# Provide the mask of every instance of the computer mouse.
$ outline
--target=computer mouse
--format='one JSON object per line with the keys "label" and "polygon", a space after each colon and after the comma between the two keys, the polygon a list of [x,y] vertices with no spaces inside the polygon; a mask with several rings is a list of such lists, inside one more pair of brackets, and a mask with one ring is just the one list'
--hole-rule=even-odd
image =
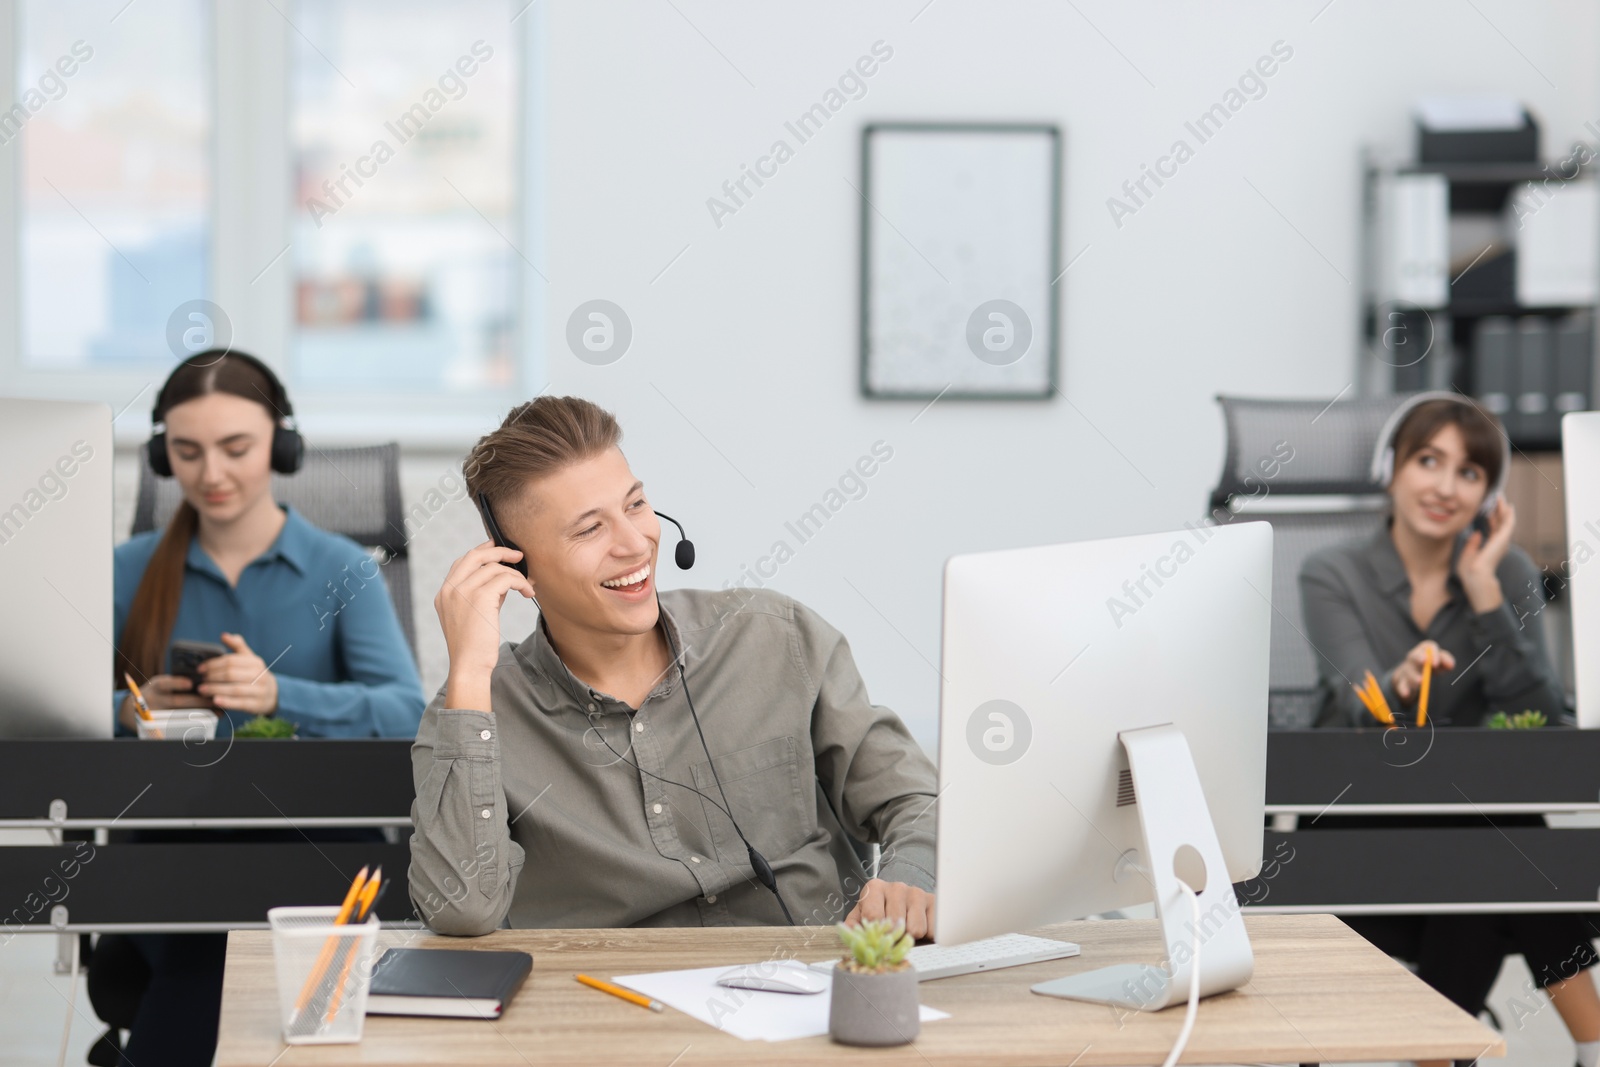
{"label": "computer mouse", "polygon": [[829,978],[795,961],[765,961],[733,968],[717,978],[716,984],[724,987],[797,994],[814,994],[823,992],[829,988]]}

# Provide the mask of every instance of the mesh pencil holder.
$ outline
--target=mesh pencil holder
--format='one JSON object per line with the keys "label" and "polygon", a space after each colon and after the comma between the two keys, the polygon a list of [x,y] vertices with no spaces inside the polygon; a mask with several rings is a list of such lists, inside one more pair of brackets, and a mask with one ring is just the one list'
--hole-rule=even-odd
{"label": "mesh pencil holder", "polygon": [[354,1043],[361,1038],[374,951],[380,923],[375,914],[361,924],[334,925],[340,909],[333,906],[269,908],[268,918],[272,933],[280,1015],[285,1042],[293,1044]]}

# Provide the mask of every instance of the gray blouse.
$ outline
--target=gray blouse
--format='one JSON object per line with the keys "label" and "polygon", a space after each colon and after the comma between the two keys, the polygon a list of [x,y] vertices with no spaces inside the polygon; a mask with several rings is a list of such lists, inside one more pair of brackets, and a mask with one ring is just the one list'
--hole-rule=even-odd
{"label": "gray blouse", "polygon": [[[1545,603],[1539,570],[1521,549],[1512,545],[1496,571],[1505,597],[1499,609],[1475,614],[1456,573],[1453,553],[1446,601],[1424,631],[1416,626],[1410,608],[1411,584],[1386,526],[1371,536],[1332,546],[1307,558],[1300,575],[1305,631],[1317,655],[1321,700],[1317,726],[1375,725],[1375,721],[1351,688],[1371,669],[1395,714],[1402,714],[1389,676],[1416,644],[1430,638],[1456,658],[1455,670],[1435,672],[1430,691],[1429,718],[1439,725],[1479,726],[1496,711],[1540,710],[1553,722],[1566,710],[1563,690],[1549,656],[1540,615]],[[1406,722],[1413,721],[1414,703],[1403,712]]]}

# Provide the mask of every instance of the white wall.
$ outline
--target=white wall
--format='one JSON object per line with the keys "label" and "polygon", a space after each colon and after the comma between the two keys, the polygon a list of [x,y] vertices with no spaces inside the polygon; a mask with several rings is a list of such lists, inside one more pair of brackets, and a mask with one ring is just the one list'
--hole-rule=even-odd
{"label": "white wall", "polygon": [[[1421,92],[1495,90],[1521,97],[1542,120],[1545,157],[1557,158],[1599,113],[1596,7],[1586,4],[1307,2],[1226,5],[983,3],[967,0],[761,5],[721,0],[557,0],[532,9],[545,20],[546,227],[543,252],[549,391],[587,395],[619,414],[630,459],[658,506],[686,522],[700,561],[687,575],[664,563],[663,584],[719,587],[783,539],[798,551],[769,584],[810,604],[847,634],[874,701],[896,708],[930,749],[936,737],[941,563],[954,553],[1173,528],[1199,516],[1222,459],[1216,392],[1332,398],[1351,384],[1358,330],[1357,261],[1361,146],[1409,150],[1408,103]],[[863,122],[901,119],[1027,120],[1057,122],[1065,132],[1063,264],[1084,253],[1060,284],[1062,400],[1014,403],[864,401],[858,394],[859,141]],[[806,109],[879,39],[895,52],[852,100],[719,230],[705,201],[786,133],[782,124]],[[431,695],[447,665],[430,602],[451,559],[482,536],[472,508],[454,500],[417,531],[411,543],[423,679]],[[565,347],[566,316],[594,297],[616,301],[633,321],[634,342],[622,360],[602,368],[582,363]],[[786,528],[881,439],[894,457],[804,546]],[[1279,40],[1294,54],[1206,145],[1184,129]],[[1120,229],[1105,202],[1182,136],[1198,150]],[[402,477],[408,504],[443,486],[470,441],[448,450],[408,450]],[[525,635],[533,613],[515,604],[506,613],[507,636]],[[133,466],[119,465],[118,500],[131,518]]]}
{"label": "white wall", "polygon": [[[936,734],[941,563],[953,553],[1176,527],[1200,514],[1221,462],[1216,392],[1333,397],[1351,382],[1356,344],[1360,149],[1364,142],[1409,146],[1408,102],[1424,91],[1500,90],[1521,97],[1543,121],[1545,156],[1554,158],[1596,117],[1596,8],[1583,4],[1333,2],[1210,5],[923,2],[786,4],[652,0],[636,3],[555,2],[547,17],[548,342],[551,392],[583,394],[615,409],[626,430],[625,448],[658,505],[687,523],[701,561],[689,577],[665,570],[662,583],[719,586],[787,535],[783,524],[813,504],[879,438],[895,456],[770,583],[814,606],[848,635],[874,700],[896,708],[930,747]],[[1063,263],[1088,248],[1061,284],[1063,402],[939,402],[913,423],[922,403],[866,401],[857,394],[859,129],[865,121],[899,119],[1045,120],[1065,130]],[[878,39],[895,49],[860,100],[850,102],[719,230],[705,201],[785,132],[782,124],[811,105]],[[1184,128],[1280,39],[1294,56],[1137,214],[1114,225],[1105,201],[1182,136]],[[602,296],[625,308],[636,333],[625,358],[605,368],[582,364],[564,345],[565,318],[579,303]]]}

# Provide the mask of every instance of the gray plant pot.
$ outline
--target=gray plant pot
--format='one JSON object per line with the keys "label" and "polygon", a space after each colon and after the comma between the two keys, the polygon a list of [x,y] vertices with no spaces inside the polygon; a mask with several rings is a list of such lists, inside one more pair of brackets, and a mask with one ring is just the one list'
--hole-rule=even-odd
{"label": "gray plant pot", "polygon": [[914,968],[875,974],[858,973],[836,966],[833,972],[829,1022],[830,1037],[837,1042],[849,1045],[879,1047],[906,1044],[915,1039],[921,1031],[917,975]]}

